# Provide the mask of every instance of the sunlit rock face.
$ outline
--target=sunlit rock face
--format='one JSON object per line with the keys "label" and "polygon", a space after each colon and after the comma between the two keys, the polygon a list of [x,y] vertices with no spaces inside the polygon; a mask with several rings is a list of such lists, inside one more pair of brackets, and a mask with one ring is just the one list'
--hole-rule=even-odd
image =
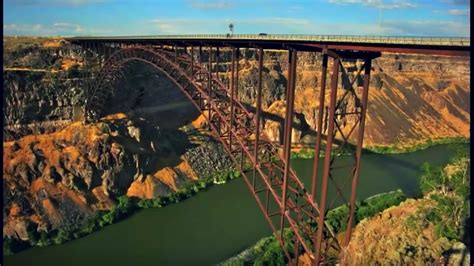
{"label": "sunlit rock face", "polygon": [[[469,58],[419,55],[384,54],[372,62],[372,66],[364,144],[368,146],[377,145],[409,145],[430,139],[449,137],[468,137],[470,118],[470,65]],[[321,73],[321,55],[299,52],[298,57],[295,99],[295,111],[305,116],[304,120],[309,126],[310,136],[316,129],[318,114]],[[268,90],[264,90],[262,104],[267,111],[284,118],[285,106],[278,101],[286,101],[287,72],[288,70],[287,53],[267,52],[265,56],[263,78],[263,87],[270,83],[274,83],[273,94],[267,95]],[[247,58],[241,60],[241,67],[239,87],[239,96],[244,102],[255,104],[256,100],[257,76],[257,62],[249,51]],[[358,61],[342,61],[349,80],[354,79],[362,62]],[[278,138],[276,122],[272,120],[265,131],[275,142]],[[329,91],[332,62],[329,60],[325,99],[326,107],[329,102]],[[357,91],[360,95],[363,80],[359,77],[354,83]],[[342,95],[345,79],[340,75],[338,96]],[[343,133],[350,130],[351,121],[349,116],[346,127],[342,126]],[[306,141],[309,139],[293,136],[293,142]],[[268,81],[269,76],[273,77],[272,82]],[[356,141],[354,134],[350,141]],[[348,101],[348,107],[354,104]]]}

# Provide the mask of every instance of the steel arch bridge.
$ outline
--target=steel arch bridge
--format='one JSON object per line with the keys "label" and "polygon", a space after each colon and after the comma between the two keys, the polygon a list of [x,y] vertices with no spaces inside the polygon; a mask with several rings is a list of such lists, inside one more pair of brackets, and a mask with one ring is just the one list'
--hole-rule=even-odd
{"label": "steel arch bridge", "polygon": [[[109,37],[69,38],[71,42],[84,48],[85,68],[100,67],[94,77],[87,70],[84,79],[89,81],[86,86],[87,100],[85,111],[87,121],[95,121],[103,115],[104,104],[111,95],[114,87],[125,73],[123,69],[129,61],[140,61],[152,65],[175,84],[205,117],[214,137],[219,140],[240,172],[247,186],[280,244],[290,264],[297,264],[299,255],[306,252],[313,265],[330,262],[330,254],[340,253],[349,242],[355,217],[356,196],[361,158],[372,59],[379,57],[382,51],[388,51],[463,56],[469,56],[468,46],[455,46],[435,44],[412,46],[405,44],[390,44],[387,50],[383,44],[340,43],[302,40],[302,44],[295,41],[242,39],[227,40],[191,37],[183,38],[175,37],[149,39],[143,38]],[[290,163],[298,51],[320,52],[322,56],[319,101],[314,161],[310,186],[306,186],[291,167]],[[264,49],[282,49],[288,51],[288,78],[282,148],[274,144],[262,130],[262,76]],[[256,49],[258,57],[258,79],[256,105],[253,110],[239,100],[238,94],[240,47]],[[348,203],[347,228],[342,241],[324,217],[337,199]],[[336,182],[331,176],[338,153],[351,145],[348,139],[355,135],[356,142],[353,149],[354,163],[347,166],[347,178],[342,182]],[[219,76],[219,66],[222,50],[231,54],[230,71],[224,79]],[[350,78],[342,61],[359,62],[355,76]],[[325,138],[324,156],[322,164],[322,176],[319,175],[320,150],[324,148],[321,142]],[[334,198],[329,201],[328,188],[331,184],[337,192]],[[330,76],[329,100],[325,99],[327,75]],[[322,135],[324,113],[327,117],[327,135]],[[337,133],[342,139],[337,148],[333,147]],[[345,187],[350,187],[350,193],[345,192]],[[205,53],[207,60],[202,60]],[[332,64],[327,64],[331,58]]]}

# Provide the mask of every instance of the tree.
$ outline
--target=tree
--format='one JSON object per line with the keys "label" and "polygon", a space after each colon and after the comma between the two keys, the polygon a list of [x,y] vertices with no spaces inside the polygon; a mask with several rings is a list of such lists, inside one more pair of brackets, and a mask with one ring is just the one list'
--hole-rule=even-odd
{"label": "tree", "polygon": [[233,35],[233,31],[234,27],[233,23],[230,23],[229,25],[229,29],[232,35]]}
{"label": "tree", "polygon": [[422,190],[423,194],[426,194],[434,190],[436,190],[441,186],[443,182],[442,181],[443,172],[441,168],[437,168],[427,163],[423,163],[422,168],[423,174],[420,179],[420,189]]}

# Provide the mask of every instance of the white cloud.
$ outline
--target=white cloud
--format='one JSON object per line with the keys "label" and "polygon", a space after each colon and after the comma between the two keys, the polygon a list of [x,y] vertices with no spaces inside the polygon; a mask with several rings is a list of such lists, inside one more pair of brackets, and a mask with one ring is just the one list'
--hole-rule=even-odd
{"label": "white cloud", "polygon": [[228,19],[156,19],[149,21],[158,31],[154,34],[204,34],[214,32],[227,33],[229,24],[232,23],[235,25],[236,31],[234,32],[238,33],[239,27],[240,25],[253,26],[259,27],[263,29],[271,27],[272,29],[277,28],[281,31],[292,32],[296,30],[302,31],[305,30],[310,30],[313,25],[311,21],[304,19],[276,17],[261,17],[263,18],[245,19],[238,19],[234,20]]}
{"label": "white cloud", "polygon": [[81,25],[68,23],[60,22],[58,23],[54,23],[53,26],[55,28],[58,30],[69,30],[73,32],[80,33],[85,32],[85,30]]}
{"label": "white cloud", "polygon": [[470,4],[470,0],[441,0],[441,2],[455,5],[469,6]]}
{"label": "white cloud", "polygon": [[[255,34],[261,32],[273,33],[312,34],[320,34],[363,35],[385,35],[424,36],[469,36],[469,30],[470,26],[459,22],[435,20],[395,20],[385,21],[381,24],[369,23],[334,23],[322,21],[314,21],[306,19],[282,17],[263,17],[260,18],[232,20],[235,26],[235,33],[239,33],[240,28],[250,28],[255,32],[243,32]],[[156,29],[147,34],[201,34],[218,33],[222,34],[227,32],[230,20],[222,19],[215,20],[205,19],[198,20],[192,19],[156,19],[149,22]]]}
{"label": "white cloud", "polygon": [[45,36],[58,36],[56,35],[65,36],[73,35],[96,34],[109,34],[114,32],[108,29],[87,29],[82,26],[78,24],[69,23],[65,22],[57,22],[50,25],[36,24],[4,24],[3,30],[5,35],[22,35]]}
{"label": "white cloud", "polygon": [[451,21],[429,20],[417,20],[415,21],[384,21],[382,25],[383,34],[392,35],[424,36],[455,37],[461,36],[465,37],[470,36],[470,25],[468,24]]}
{"label": "white cloud", "polygon": [[470,14],[468,9],[449,9],[448,12],[451,15],[468,15]]}
{"label": "white cloud", "polygon": [[228,1],[220,0],[222,1],[213,1],[209,2],[199,1],[192,1],[190,4],[191,7],[195,9],[206,10],[221,9],[225,9],[232,8],[234,4]]}
{"label": "white cloud", "polygon": [[50,5],[57,6],[79,6],[84,5],[97,4],[110,2],[113,0],[5,0],[6,5],[7,4],[15,5],[38,6],[52,6]]}
{"label": "white cloud", "polygon": [[329,0],[329,3],[340,4],[360,4],[366,6],[377,8],[386,9],[398,9],[415,8],[419,6],[417,4],[404,1],[394,0],[386,3],[382,0]]}

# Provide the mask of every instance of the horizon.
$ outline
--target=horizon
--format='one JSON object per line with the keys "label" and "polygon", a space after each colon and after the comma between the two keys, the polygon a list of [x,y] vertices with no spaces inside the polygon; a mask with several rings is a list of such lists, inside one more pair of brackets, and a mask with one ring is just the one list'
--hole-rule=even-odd
{"label": "horizon", "polygon": [[136,1],[118,0],[5,0],[4,4],[4,36],[58,37],[101,36],[145,36],[207,34],[230,34],[229,23],[234,24],[234,34],[258,34],[262,32],[272,35],[280,34],[297,35],[332,35],[422,37],[470,37],[470,2],[466,0],[437,0],[433,1],[399,0],[384,1],[380,0],[330,0],[281,2],[265,0],[248,1],[218,0],[200,1],[196,0],[162,1],[140,0]]}

